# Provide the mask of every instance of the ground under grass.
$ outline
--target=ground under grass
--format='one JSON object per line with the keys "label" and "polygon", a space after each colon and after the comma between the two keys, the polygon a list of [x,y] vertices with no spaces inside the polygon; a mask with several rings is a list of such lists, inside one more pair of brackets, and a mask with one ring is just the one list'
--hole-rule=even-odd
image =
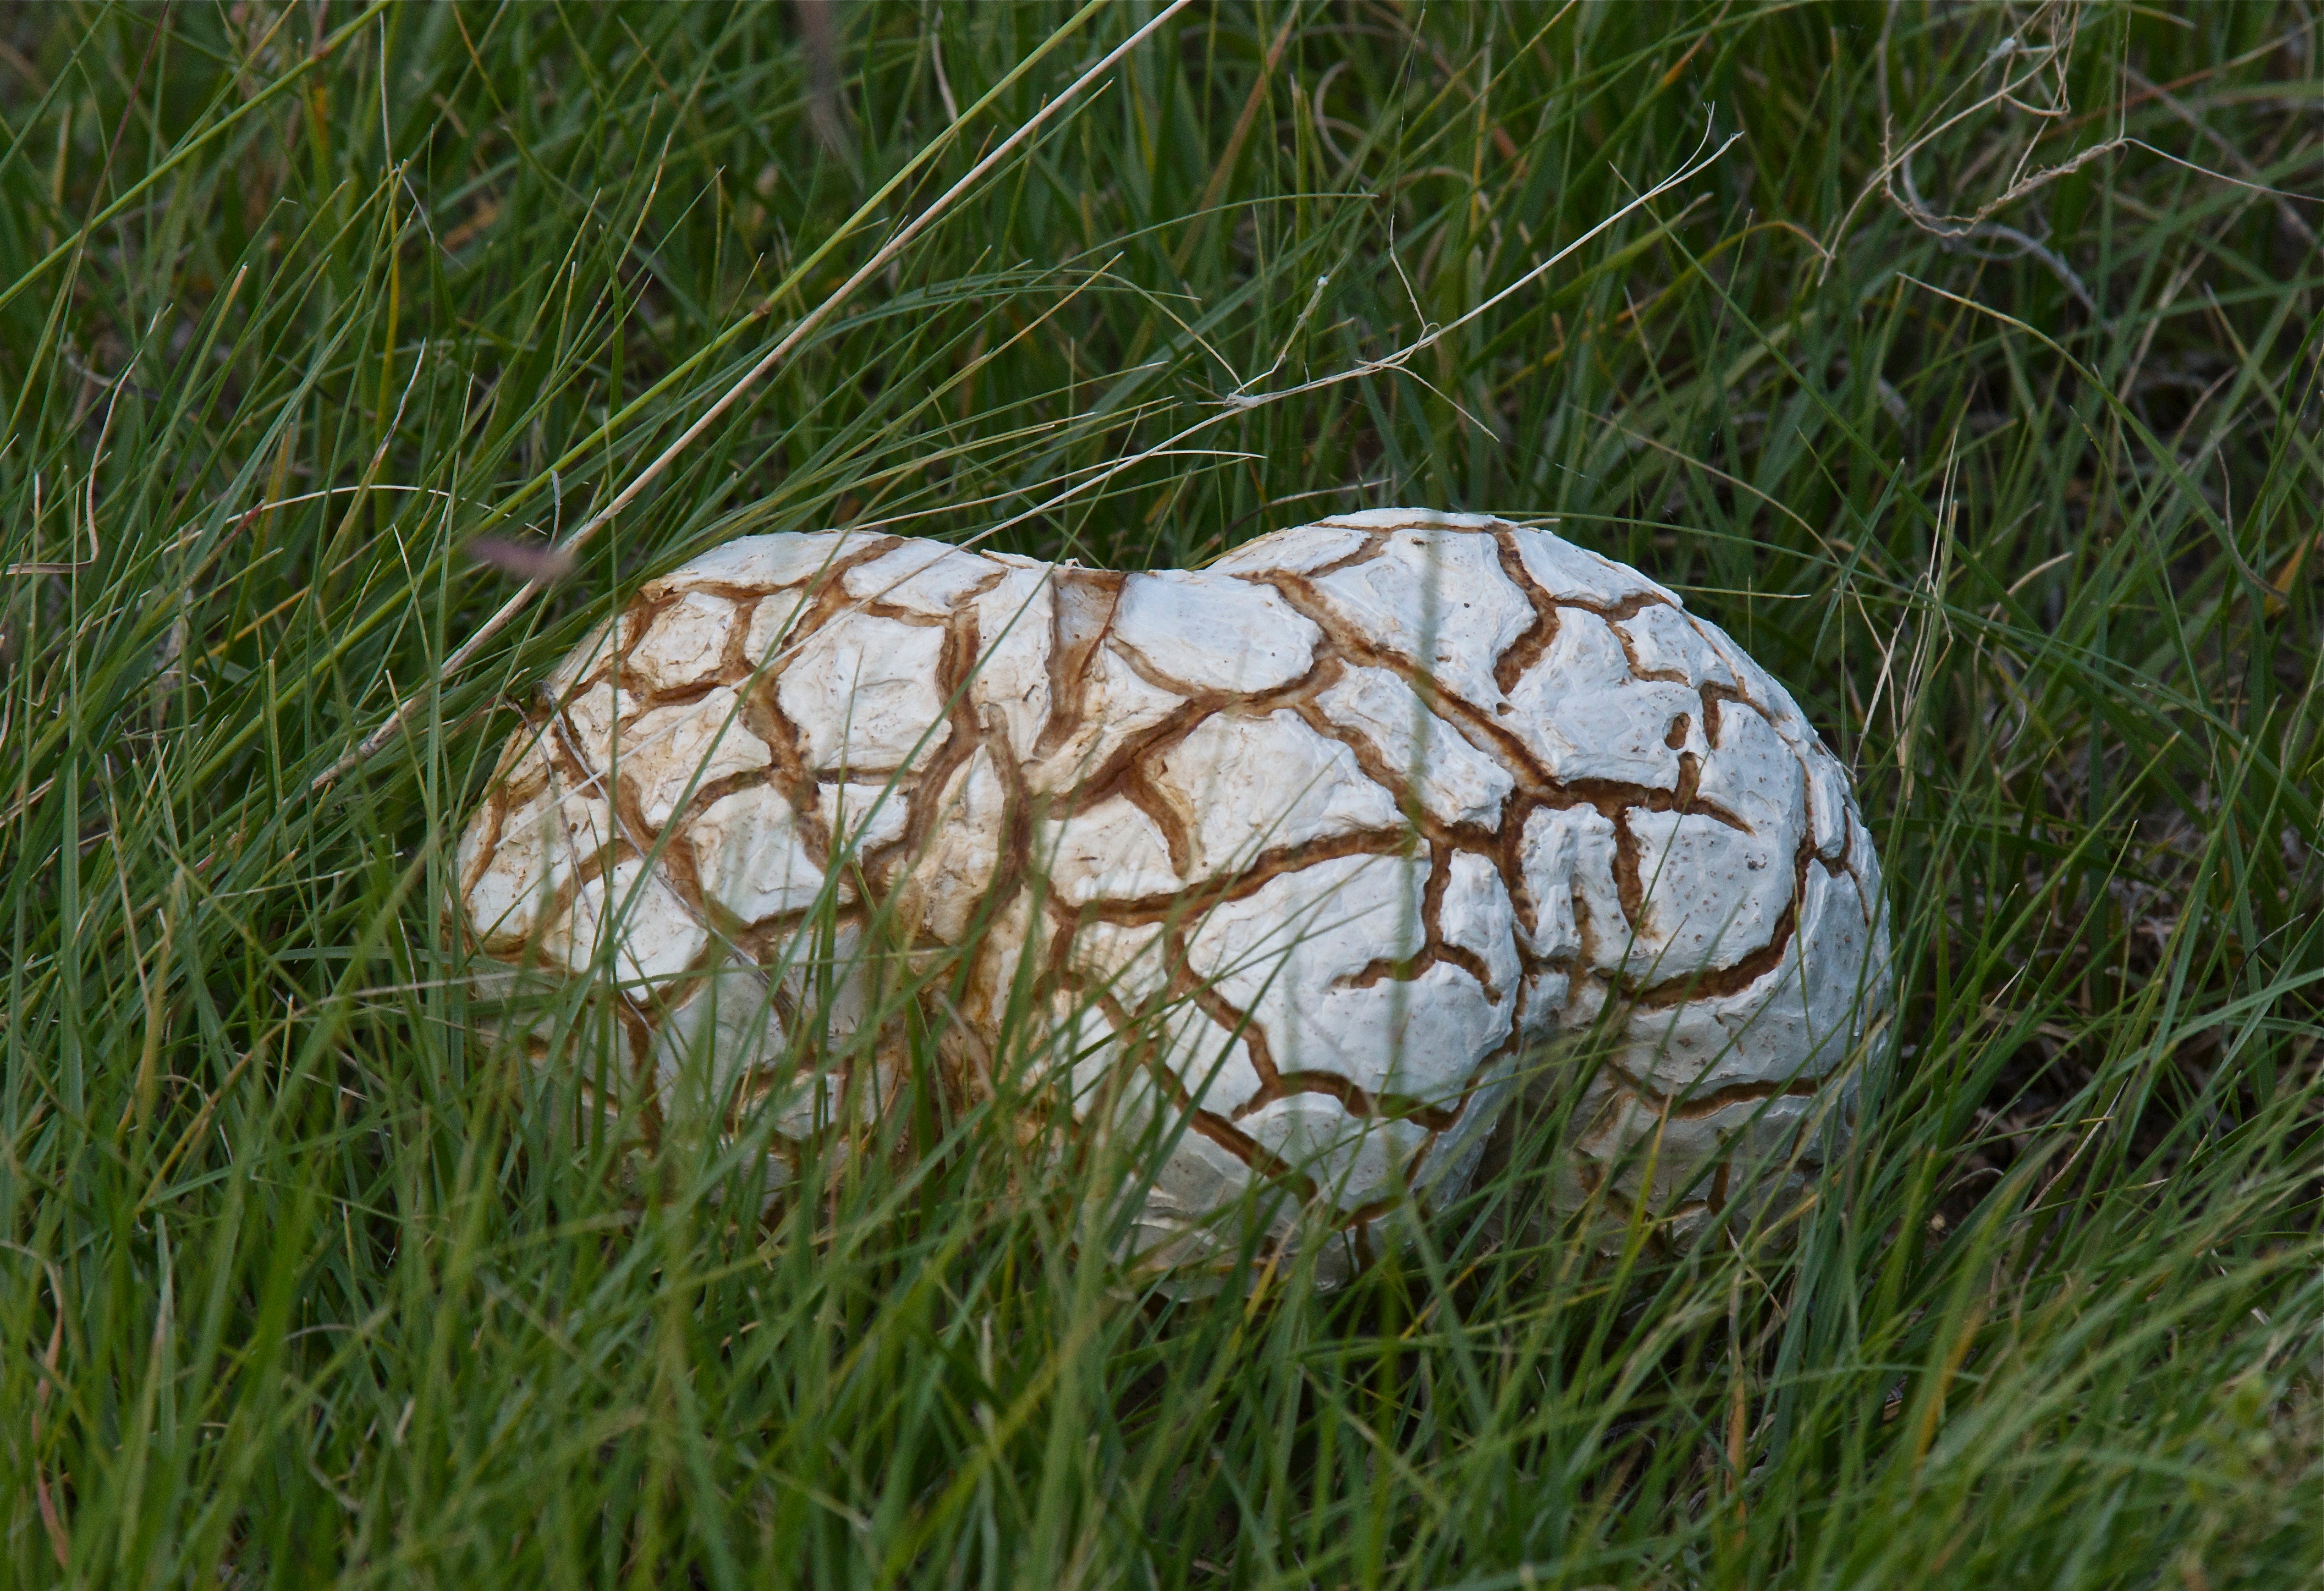
{"label": "ground under grass", "polygon": [[[17,7],[0,25],[0,1585],[180,1586],[2289,1586],[2324,1574],[2324,910],[2319,382],[2324,40],[2306,6],[1222,5],[1174,14],[945,205],[939,198],[1159,7],[256,4]],[[1892,880],[1901,998],[1867,1065],[1867,1131],[1795,1235],[1602,1262],[1539,1211],[1554,1119],[1398,1260],[1327,1300],[1296,1284],[1174,1305],[1110,1285],[1098,1190],[1028,1183],[1005,1120],[972,1109],[761,1226],[735,1219],[744,1166],[697,1145],[616,1171],[543,1078],[471,1027],[444,918],[450,844],[530,681],[643,578],[741,530],[872,524],[1115,566],[1180,566],[1329,510],[1397,502],[1536,514],[1677,588],[1782,676],[1857,777]],[[563,536],[598,521],[567,571],[480,646],[466,645]],[[610,518],[603,512],[781,339],[823,316]],[[1218,401],[1342,376],[1259,407]],[[915,217],[927,225],[834,301]]]}

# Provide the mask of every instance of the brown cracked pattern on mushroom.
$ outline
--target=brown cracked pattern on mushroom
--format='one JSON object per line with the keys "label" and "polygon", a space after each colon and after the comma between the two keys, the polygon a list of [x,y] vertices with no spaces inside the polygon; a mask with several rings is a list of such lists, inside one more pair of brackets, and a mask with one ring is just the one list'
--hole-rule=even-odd
{"label": "brown cracked pattern on mushroom", "polygon": [[1612,1048],[1588,1083],[1555,1182],[1565,1203],[1600,1199],[1618,1220],[1640,1199],[1674,1233],[1720,1211],[1748,1181],[1763,1202],[1798,1198],[1853,1108],[1850,1058],[1888,979],[1879,870],[1846,775],[1779,685],[1670,591],[1550,533],[1484,517],[1386,509],[1270,534],[1204,570],[1123,575],[864,533],[747,537],[658,580],[554,674],[505,754],[460,846],[461,915],[492,979],[578,980],[615,1015],[654,1131],[672,1111],[774,1109],[777,1150],[844,1136],[904,1082],[900,1043],[875,1042],[873,1079],[792,1076],[787,1035],[853,1027],[881,961],[870,945],[966,956],[959,998],[934,1016],[949,1090],[986,1090],[1002,1013],[1025,982],[1076,1121],[1175,1134],[1130,1246],[1184,1269],[1239,1252],[1228,1212],[1256,1189],[1278,1241],[1297,1203],[1329,1213],[1328,1282],[1365,1261],[1399,1200],[1457,1195],[1528,1057],[1593,1026]]}

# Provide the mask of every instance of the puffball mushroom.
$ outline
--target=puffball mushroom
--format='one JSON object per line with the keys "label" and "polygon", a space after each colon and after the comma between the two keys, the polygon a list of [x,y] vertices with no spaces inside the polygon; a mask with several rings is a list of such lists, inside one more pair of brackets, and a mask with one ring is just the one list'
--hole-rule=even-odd
{"label": "puffball mushroom", "polygon": [[1182,1275],[1225,1274],[1259,1219],[1261,1253],[1309,1241],[1328,1285],[1392,1238],[1390,1212],[1458,1196],[1511,1096],[1563,1035],[1598,1035],[1554,1180],[1559,1200],[1683,1233],[1740,1198],[1795,1197],[1853,1124],[1855,1059],[1889,979],[1879,869],[1846,776],[1781,685],[1666,588],[1550,533],[1482,516],[1399,509],[1351,513],[1262,537],[1204,569],[1123,575],[872,533],[768,534],[733,540],[661,578],[555,670],[507,750],[458,850],[459,906],[493,993],[527,976],[578,983],[613,1011],[648,1128],[686,1113],[725,1124],[770,1110],[777,1183],[818,1136],[841,1147],[908,1087],[901,1035],[853,1047],[874,1076],[801,1075],[872,1011],[881,957],[956,957],[955,975],[927,1007],[945,1089],[989,1097],[1012,1052],[1089,1140],[1145,1131],[1149,1182],[1124,1255]]}

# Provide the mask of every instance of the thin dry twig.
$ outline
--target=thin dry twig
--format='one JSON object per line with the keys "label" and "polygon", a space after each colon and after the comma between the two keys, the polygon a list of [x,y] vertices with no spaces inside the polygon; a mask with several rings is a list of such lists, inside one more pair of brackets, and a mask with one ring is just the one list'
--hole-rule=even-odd
{"label": "thin dry twig", "polygon": [[[821,326],[862,285],[880,273],[916,236],[946,211],[1046,123],[1189,5],[1192,0],[1175,0],[1042,106],[885,244],[793,327],[659,455],[631,479],[613,498],[557,546],[555,551],[569,556],[632,501],[758,381]],[[427,694],[424,689],[403,697],[375,731],[309,783],[310,793],[319,791],[379,753],[399,731],[407,715]],[[438,679],[456,674],[546,587],[530,580],[447,658],[438,670]]]}

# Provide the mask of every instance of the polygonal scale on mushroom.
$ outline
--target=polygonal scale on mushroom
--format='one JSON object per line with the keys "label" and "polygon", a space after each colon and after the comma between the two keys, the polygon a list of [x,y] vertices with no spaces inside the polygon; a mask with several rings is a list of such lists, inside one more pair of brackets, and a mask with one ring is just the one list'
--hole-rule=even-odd
{"label": "polygonal scale on mushroom", "polygon": [[1748,1192],[1757,1209],[1800,1193],[1852,1125],[1856,1056],[1889,979],[1880,871],[1846,776],[1780,685],[1667,589],[1550,533],[1481,516],[1383,509],[1267,535],[1202,571],[1120,575],[866,533],[773,534],[734,540],[657,581],[557,669],[504,756],[458,852],[461,913],[492,991],[562,979],[613,1007],[649,1127],[692,1108],[727,1125],[770,1111],[779,1186],[811,1139],[845,1145],[909,1079],[899,1044],[875,1043],[868,1078],[802,1072],[802,1058],[869,1019],[878,956],[954,953],[965,965],[932,1020],[946,1087],[973,1098],[1012,1049],[1085,1138],[1146,1135],[1148,1191],[1124,1253],[1190,1276],[1232,1263],[1256,1218],[1263,1246],[1324,1232],[1321,1279],[1340,1280],[1388,1237],[1388,1212],[1458,1195],[1524,1070],[1579,1032],[1603,1036],[1553,1182],[1564,1203],[1646,1213],[1681,1233]]}

